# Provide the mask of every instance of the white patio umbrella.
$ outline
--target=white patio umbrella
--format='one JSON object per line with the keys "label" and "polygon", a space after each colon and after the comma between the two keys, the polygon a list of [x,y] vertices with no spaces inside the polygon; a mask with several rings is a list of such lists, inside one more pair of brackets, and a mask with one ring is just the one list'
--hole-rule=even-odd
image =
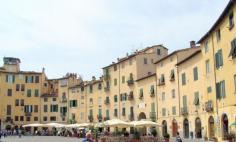
{"label": "white patio umbrella", "polygon": [[96,123],[94,126],[94,127],[99,128],[100,128],[104,127],[104,123],[99,122],[101,123]]}
{"label": "white patio umbrella", "polygon": [[91,123],[83,123],[79,124],[80,126],[81,127],[86,127],[93,126],[93,124]]}
{"label": "white patio umbrella", "polygon": [[35,123],[33,124],[29,124],[21,126],[23,127],[42,127],[43,125],[44,124]]}
{"label": "white patio umbrella", "polygon": [[80,126],[80,124],[76,123],[77,124],[73,124],[65,125],[66,128],[79,128]]}
{"label": "white patio umbrella", "polygon": [[56,123],[46,123],[48,124],[43,124],[43,126],[50,127],[61,128],[67,126],[62,124]]}
{"label": "white patio umbrella", "polygon": [[155,122],[153,122],[149,120],[141,120],[139,121],[134,121],[130,122],[131,125],[135,127],[145,127],[143,126],[149,127],[153,127],[158,126],[162,127],[162,126]]}
{"label": "white patio umbrella", "polygon": [[111,119],[113,120],[108,120],[104,122],[105,127],[106,126],[115,127],[126,127],[133,126],[131,125],[127,122],[123,121],[119,119]]}

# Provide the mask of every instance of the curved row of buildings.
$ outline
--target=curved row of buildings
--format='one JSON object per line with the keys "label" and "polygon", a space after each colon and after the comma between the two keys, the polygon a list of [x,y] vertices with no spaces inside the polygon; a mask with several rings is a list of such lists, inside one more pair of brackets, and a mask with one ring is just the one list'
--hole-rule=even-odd
{"label": "curved row of buildings", "polygon": [[47,79],[43,68],[42,72],[31,72],[21,71],[19,66],[20,59],[4,57],[4,66],[0,68],[0,122],[2,129],[8,128],[12,126],[19,127],[24,124],[33,123],[43,123],[54,122],[63,123],[102,122],[110,119],[117,118],[127,121],[146,119],[150,119],[157,122],[163,126],[161,132],[162,136],[168,133],[172,136],[176,136],[177,130],[185,138],[197,138],[202,139],[215,137],[221,140],[227,139],[231,130],[235,130],[236,113],[236,31],[234,26],[236,19],[236,0],[230,0],[225,9],[209,31],[199,40],[197,46],[194,41],[190,41],[190,47],[175,51],[169,54],[167,48],[162,45],[157,45],[138,51],[119,59],[111,64],[103,68],[103,76],[98,79],[94,77],[89,81],[84,81],[76,76],[76,74],[68,74],[62,78],[54,79]]}

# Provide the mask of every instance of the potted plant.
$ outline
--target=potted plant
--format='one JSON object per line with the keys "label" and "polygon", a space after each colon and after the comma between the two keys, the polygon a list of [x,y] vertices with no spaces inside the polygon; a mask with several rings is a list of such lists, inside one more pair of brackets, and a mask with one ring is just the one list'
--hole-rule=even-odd
{"label": "potted plant", "polygon": [[157,132],[155,128],[153,128],[151,129],[151,133],[155,138],[157,136]]}
{"label": "potted plant", "polygon": [[164,136],[165,142],[169,142],[170,136],[167,132]]}

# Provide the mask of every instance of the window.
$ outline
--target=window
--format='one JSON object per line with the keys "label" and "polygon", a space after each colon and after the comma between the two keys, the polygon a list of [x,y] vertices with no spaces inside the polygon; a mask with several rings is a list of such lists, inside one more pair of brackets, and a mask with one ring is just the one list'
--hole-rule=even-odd
{"label": "window", "polygon": [[125,81],[125,76],[122,76],[122,82],[124,85]]}
{"label": "window", "polygon": [[90,105],[93,105],[93,100],[94,99],[90,98]]}
{"label": "window", "polygon": [[193,70],[194,81],[197,81],[198,79],[198,68],[196,66]]}
{"label": "window", "polygon": [[114,116],[117,117],[118,115],[118,110],[116,109],[114,109]]}
{"label": "window", "polygon": [[194,100],[193,104],[196,106],[200,105],[199,104],[199,92],[195,92],[194,95]]}
{"label": "window", "polygon": [[231,14],[230,12],[229,19],[229,29],[231,30],[234,26],[234,16],[233,11]]}
{"label": "window", "polygon": [[212,89],[210,85],[208,88],[207,86],[207,92],[208,94],[212,92]]}
{"label": "window", "polygon": [[12,96],[12,89],[8,89],[7,94],[7,96]]}
{"label": "window", "polygon": [[172,89],[172,97],[174,100],[175,96],[175,89]]}
{"label": "window", "polygon": [[11,115],[11,105],[7,105],[7,115]]}
{"label": "window", "polygon": [[231,56],[233,60],[236,56],[236,38],[232,41],[231,42],[231,48],[230,52],[229,57]]}
{"label": "window", "polygon": [[149,64],[147,62],[147,58],[144,58],[144,64]]}
{"label": "window", "polygon": [[16,84],[16,91],[20,91],[20,84]]}
{"label": "window", "polygon": [[15,121],[19,121],[19,117],[17,116],[15,116]]}
{"label": "window", "polygon": [[206,70],[206,74],[207,76],[210,72],[210,65],[209,60],[206,60],[205,65]]}
{"label": "window", "polygon": [[50,119],[50,121],[56,121],[56,117],[55,116],[51,116]]}
{"label": "window", "polygon": [[118,102],[118,98],[116,94],[114,97],[114,102]]}
{"label": "window", "polygon": [[186,85],[186,74],[184,73],[182,73],[182,85]]}
{"label": "window", "polygon": [[172,108],[172,115],[176,115],[176,107],[174,105]]}
{"label": "window", "polygon": [[14,83],[15,81],[15,75],[9,74],[7,74],[6,77],[6,82],[9,83]]}
{"label": "window", "polygon": [[106,110],[106,116],[108,119],[110,115],[109,114],[109,110]]}
{"label": "window", "polygon": [[50,111],[53,112],[58,112],[58,105],[51,105]]}
{"label": "window", "polygon": [[98,85],[98,89],[101,90],[102,88],[102,84],[100,82]]}
{"label": "window", "polygon": [[31,118],[30,117],[26,117],[26,121],[31,121]]}
{"label": "window", "polygon": [[93,93],[93,86],[91,84],[89,88],[90,93]]}
{"label": "window", "polygon": [[23,84],[21,84],[21,91],[25,91],[25,85]]}
{"label": "window", "polygon": [[216,37],[218,43],[221,39],[221,32],[219,28],[216,32]]}
{"label": "window", "polygon": [[234,75],[234,90],[236,94],[236,75]]}
{"label": "window", "polygon": [[27,97],[31,97],[31,90],[29,88],[27,91]]}
{"label": "window", "polygon": [[114,86],[117,86],[117,79],[114,79]]}
{"label": "window", "polygon": [[155,112],[155,103],[151,103],[151,112]]}
{"label": "window", "polygon": [[208,42],[207,40],[204,45],[205,53],[207,53],[209,51]]}
{"label": "window", "polygon": [[44,112],[48,112],[48,108],[47,105],[44,105]]}
{"label": "window", "polygon": [[19,100],[17,98],[15,101],[15,106],[19,106]]}
{"label": "window", "polygon": [[114,65],[114,71],[117,71],[117,65]]}
{"label": "window", "polygon": [[132,59],[133,58],[129,59],[129,65],[132,65]]}
{"label": "window", "polygon": [[172,69],[170,73],[170,81],[174,81],[175,80],[175,76],[174,69]]}
{"label": "window", "polygon": [[33,83],[34,77],[35,76],[25,76],[25,83]]}
{"label": "window", "polygon": [[162,116],[166,116],[166,108],[162,108]]}
{"label": "window", "polygon": [[161,55],[161,50],[159,49],[157,49],[157,55]]}
{"label": "window", "polygon": [[27,113],[32,113],[33,111],[33,106],[31,105],[25,105],[24,108],[24,112]]}
{"label": "window", "polygon": [[162,92],[162,101],[165,101],[165,92]]}
{"label": "window", "polygon": [[34,121],[38,121],[38,117],[34,117]]}
{"label": "window", "polygon": [[22,103],[19,105],[24,106],[24,100],[22,98],[20,102]]}
{"label": "window", "polygon": [[226,94],[225,93],[225,81],[224,80],[217,83],[216,84],[216,96],[217,94],[216,98],[218,99],[225,98]]}
{"label": "window", "polygon": [[37,113],[38,111],[38,105],[34,105],[34,112]]}
{"label": "window", "polygon": [[221,49],[219,50],[218,51],[215,55],[216,65],[217,70],[218,69],[223,66],[223,61],[222,50]]}
{"label": "window", "polygon": [[39,90],[37,89],[35,89],[35,97],[38,97],[39,95]]}
{"label": "window", "polygon": [[187,108],[187,96],[185,94],[183,97],[183,107],[186,108]]}
{"label": "window", "polygon": [[44,102],[48,102],[48,98],[44,98]]}
{"label": "window", "polygon": [[125,116],[126,114],[126,109],[124,108],[122,108],[122,116]]}
{"label": "window", "polygon": [[77,107],[77,100],[71,100],[70,103],[70,107]]}
{"label": "window", "polygon": [[20,116],[20,121],[24,121],[24,116]]}
{"label": "window", "polygon": [[45,115],[43,118],[43,121],[47,121],[47,117]]}
{"label": "window", "polygon": [[139,92],[139,97],[140,99],[144,97],[143,89],[141,88]]}
{"label": "window", "polygon": [[52,98],[53,101],[56,101],[58,99],[56,98]]}
{"label": "window", "polygon": [[39,76],[35,76],[35,83],[39,83]]}
{"label": "window", "polygon": [[93,110],[91,108],[89,111],[89,115],[92,116],[93,116]]}

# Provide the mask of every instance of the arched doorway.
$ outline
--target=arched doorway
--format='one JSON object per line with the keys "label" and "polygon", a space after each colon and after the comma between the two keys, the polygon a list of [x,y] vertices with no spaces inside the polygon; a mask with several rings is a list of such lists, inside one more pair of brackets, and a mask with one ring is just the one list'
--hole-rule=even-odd
{"label": "arched doorway", "polygon": [[178,125],[176,120],[174,119],[172,122],[172,135],[174,138],[177,134],[178,130]]}
{"label": "arched doorway", "polygon": [[146,114],[143,112],[141,112],[138,117],[138,120],[146,119]]}
{"label": "arched doorway", "polygon": [[188,119],[184,119],[183,124],[183,128],[184,138],[189,138],[189,123]]}
{"label": "arched doorway", "polygon": [[162,132],[163,138],[167,133],[167,123],[165,119],[162,123]]}
{"label": "arched doorway", "polygon": [[[146,134],[147,130],[147,128],[145,127],[141,127],[139,128],[138,129],[138,130],[142,136],[143,135]],[[146,119],[146,114],[143,112],[141,112],[138,117],[138,120]]]}
{"label": "arched doorway", "polygon": [[223,114],[222,117],[221,121],[222,125],[222,138],[225,139],[227,138],[227,134],[229,133],[228,120],[227,114]]}
{"label": "arched doorway", "polygon": [[197,119],[196,117],[195,124],[195,137],[199,139],[200,138],[202,138],[202,132],[201,125],[201,121],[199,117]]}
{"label": "arched doorway", "polygon": [[209,133],[209,137],[212,138],[215,136],[214,127],[214,118],[211,116],[210,116],[208,121]]}

